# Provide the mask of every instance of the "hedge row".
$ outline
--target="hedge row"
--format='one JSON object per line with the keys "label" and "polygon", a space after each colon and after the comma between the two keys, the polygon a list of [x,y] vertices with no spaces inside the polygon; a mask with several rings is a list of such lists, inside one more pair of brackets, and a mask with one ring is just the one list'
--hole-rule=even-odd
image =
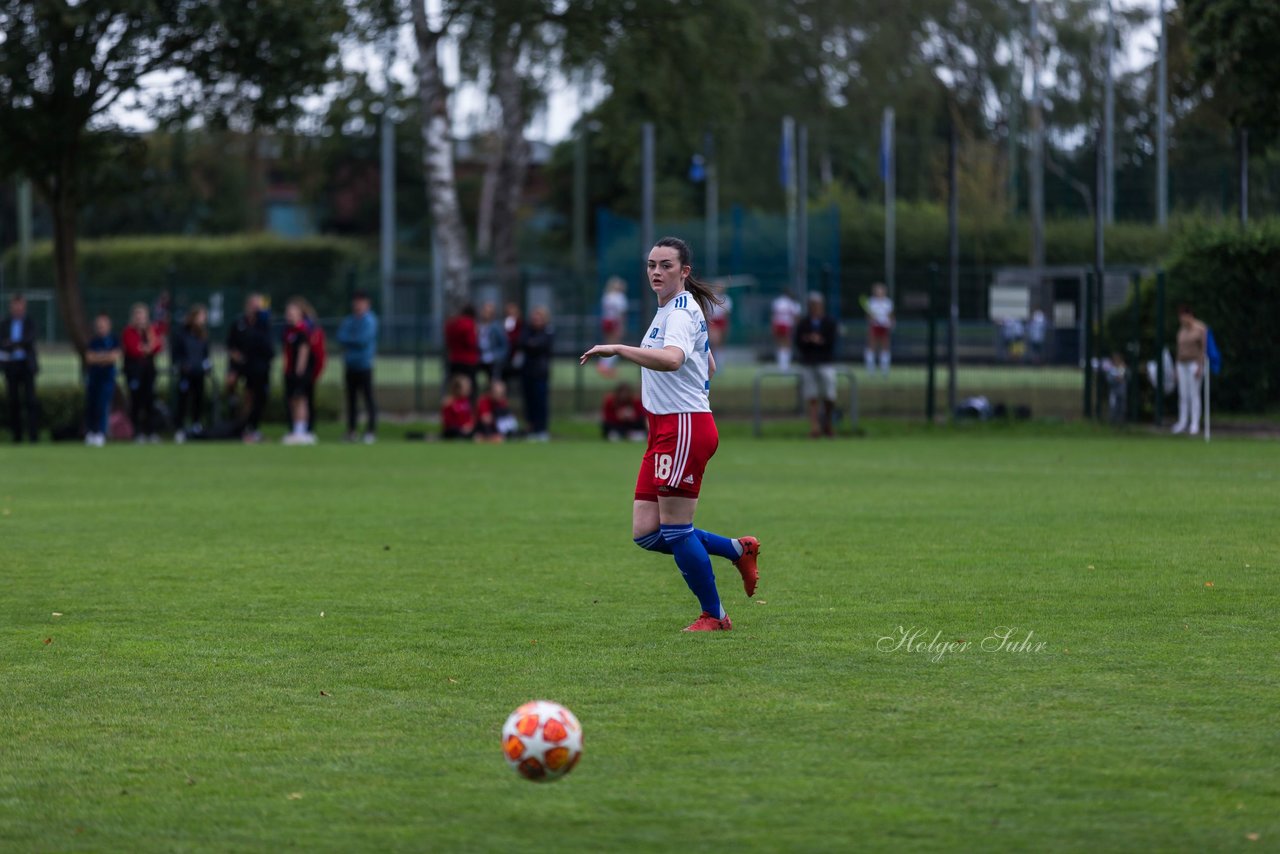
{"label": "hedge row", "polygon": [[[959,229],[961,266],[1028,265],[1031,228],[1027,220],[965,212],[962,204]],[[861,268],[883,269],[885,222],[883,205],[836,189],[814,204],[814,210],[834,203],[840,211],[841,252],[842,264],[846,269]],[[940,204],[899,202],[895,209],[896,225],[896,263],[899,269],[924,268],[933,263],[945,263],[948,256],[948,226],[946,206]],[[1197,221],[1177,221],[1167,230],[1140,223],[1117,223],[1107,228],[1105,245],[1108,264],[1154,264],[1168,255],[1181,236],[1202,227]],[[1090,264],[1094,257],[1094,224],[1088,219],[1052,220],[1045,223],[1045,256],[1047,264]]]}
{"label": "hedge row", "polygon": [[[278,300],[293,294],[306,295],[323,314],[342,311],[354,274],[369,265],[369,256],[353,241],[328,237],[285,239],[268,235],[241,235],[218,237],[128,237],[79,241],[78,266],[82,289],[86,294],[155,293],[163,290],[236,295],[252,290],[262,290]],[[29,288],[53,289],[54,271],[52,244],[46,241],[34,245],[28,271]],[[17,281],[17,249],[11,249],[1,258],[7,282]]]}
{"label": "hedge row", "polygon": [[[1155,359],[1162,348],[1173,349],[1178,324],[1177,305],[1184,303],[1211,328],[1223,359],[1222,374],[1213,378],[1214,403],[1232,411],[1258,413],[1280,404],[1280,338],[1275,333],[1275,320],[1280,317],[1280,222],[1257,223],[1244,230],[1237,227],[1212,227],[1184,234],[1168,267],[1163,331],[1156,335],[1156,284],[1153,278],[1142,282],[1139,291],[1140,334],[1139,360]],[[1125,348],[1133,342],[1133,299],[1106,318],[1103,348]]]}

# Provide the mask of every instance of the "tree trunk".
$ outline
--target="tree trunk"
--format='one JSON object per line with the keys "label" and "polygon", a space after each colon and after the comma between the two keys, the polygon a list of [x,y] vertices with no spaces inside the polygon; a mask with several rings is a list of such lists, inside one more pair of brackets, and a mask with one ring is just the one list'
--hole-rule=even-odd
{"label": "tree trunk", "polygon": [[77,261],[78,209],[74,196],[66,187],[64,181],[59,181],[48,199],[52,214],[54,237],[55,293],[60,318],[69,340],[81,355],[86,351],[88,343],[88,326],[83,297],[78,279]]}
{"label": "tree trunk", "polygon": [[519,268],[518,233],[519,217],[530,152],[523,133],[527,120],[523,82],[517,71],[521,40],[520,27],[513,27],[496,53],[494,73],[494,90],[501,108],[500,143],[502,153],[493,222],[493,251],[496,277],[505,299],[519,301],[520,272]]}
{"label": "tree trunk", "polygon": [[423,157],[428,199],[436,236],[436,250],[442,254],[441,265],[444,272],[444,300],[447,312],[453,314],[470,300],[471,257],[457,193],[447,100],[448,94],[438,56],[438,45],[443,32],[434,30],[427,23],[424,0],[410,0],[418,49],[416,66],[422,110]]}

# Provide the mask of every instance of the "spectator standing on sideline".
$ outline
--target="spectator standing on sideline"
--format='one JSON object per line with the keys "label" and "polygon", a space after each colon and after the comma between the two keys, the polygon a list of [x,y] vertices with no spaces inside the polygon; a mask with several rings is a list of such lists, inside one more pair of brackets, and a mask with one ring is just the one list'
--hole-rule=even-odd
{"label": "spectator standing on sideline", "polygon": [[107,314],[101,313],[94,318],[94,335],[89,341],[84,358],[86,373],[86,430],[85,445],[102,448],[106,440],[110,410],[116,387],[116,369],[122,354],[121,342],[112,332],[111,320]]}
{"label": "spectator standing on sideline", "polygon": [[130,321],[122,336],[126,382],[129,389],[130,415],[136,442],[140,444],[146,442],[159,443],[155,422],[155,409],[156,357],[163,347],[163,336],[160,330],[151,322],[147,305],[137,302],[131,309]]}
{"label": "spectator standing on sideline", "polygon": [[227,390],[230,394],[242,378],[244,382],[245,405],[242,412],[243,438],[246,443],[256,443],[261,441],[260,425],[268,394],[271,363],[275,354],[271,338],[271,319],[261,294],[253,293],[246,298],[244,313],[233,323],[228,333],[227,343],[228,355]]}
{"label": "spectator standing on sideline", "polygon": [[[811,423],[811,437],[834,436],[833,419],[836,396],[835,352],[838,332],[835,320],[826,314],[824,298],[819,292],[811,292],[808,297],[808,313],[796,329],[796,352],[801,366],[803,393],[808,405]],[[821,415],[818,407],[821,396]]]}
{"label": "spectator standing on sideline", "polygon": [[303,313],[312,363],[312,381],[307,390],[307,433],[315,437],[315,415],[316,411],[315,398],[316,389],[327,362],[326,337],[317,312],[311,304],[304,297],[295,297]]}
{"label": "spectator standing on sideline", "polygon": [[1202,406],[1201,389],[1206,361],[1207,343],[1207,327],[1195,317],[1189,306],[1183,304],[1178,306],[1179,327],[1176,337],[1176,372],[1179,403],[1179,416],[1171,432],[1175,434],[1187,432],[1191,435],[1198,435]]}
{"label": "spectator standing on sideline", "polygon": [[284,383],[286,399],[292,426],[290,432],[281,440],[288,445],[314,445],[317,439],[311,429],[311,413],[314,385],[321,368],[314,337],[315,326],[308,314],[308,305],[296,296],[287,303],[285,313],[285,328],[282,335],[284,355]]}
{"label": "spectator standing on sideline", "polygon": [[864,354],[866,368],[869,374],[873,374],[877,366],[877,357],[880,369],[887,378],[889,373],[891,358],[891,332],[895,323],[893,300],[888,297],[885,285],[878,283],[872,287],[872,294],[866,305],[868,329],[867,344]]}
{"label": "spectator standing on sideline", "polygon": [[519,432],[519,422],[510,407],[505,383],[499,379],[495,379],[480,397],[477,406],[476,428],[477,434],[484,442],[499,443],[517,436]]}
{"label": "spectator standing on sideline", "polygon": [[795,321],[801,312],[801,307],[793,298],[789,289],[774,299],[771,305],[771,327],[775,343],[777,367],[782,370],[790,370]]}
{"label": "spectator standing on sideline", "polygon": [[468,303],[462,307],[459,313],[449,320],[445,326],[446,372],[448,376],[465,376],[474,383],[480,360],[480,355],[475,308]]}
{"label": "spectator standing on sideline", "polygon": [[[606,344],[621,344],[628,305],[626,294],[626,283],[621,277],[613,276],[608,280],[601,302],[601,318],[602,334]],[[601,357],[597,362],[597,370],[604,376],[611,378],[616,376],[618,356]]]}
{"label": "spectator standing on sideline", "polygon": [[211,366],[207,324],[208,314],[205,306],[196,303],[187,311],[183,324],[172,333],[170,354],[176,377],[178,396],[174,440],[180,444],[186,441],[188,432],[186,428],[188,413],[191,421],[190,433],[197,436],[203,432],[203,417],[205,401],[205,381]]}
{"label": "spectator standing on sideline", "polygon": [[1103,371],[1108,387],[1108,404],[1109,420],[1112,425],[1122,424],[1125,420],[1127,409],[1127,385],[1128,375],[1126,363],[1123,356],[1119,351],[1115,351],[1109,360],[1104,360],[1102,364]]}
{"label": "spectator standing on sideline", "polygon": [[1043,352],[1047,329],[1047,320],[1044,311],[1037,308],[1032,314],[1027,326],[1027,336],[1031,358],[1035,364],[1042,364]]}
{"label": "spectator standing on sideline", "polygon": [[478,327],[478,338],[480,358],[479,369],[485,376],[487,385],[491,385],[496,377],[500,377],[506,360],[509,345],[503,321],[499,320],[495,303],[488,301],[482,307]]}
{"label": "spectator standing on sideline", "polygon": [[160,293],[152,304],[151,313],[152,322],[163,338],[168,336],[171,328],[172,308],[172,302],[170,292],[166,290]]}
{"label": "spectator standing on sideline", "polygon": [[10,424],[15,444],[22,441],[24,422],[30,443],[38,442],[39,407],[36,395],[35,380],[38,369],[34,324],[27,315],[27,301],[21,294],[15,294],[10,299],[8,320],[0,331],[0,362],[3,366],[9,407]]}
{"label": "spectator standing on sideline", "polygon": [[352,313],[342,321],[337,334],[338,343],[343,347],[344,363],[344,382],[346,394],[347,428],[346,441],[356,442],[358,416],[357,399],[363,397],[366,415],[366,427],[363,437],[364,444],[373,444],[376,436],[377,409],[373,388],[373,370],[378,334],[378,319],[371,309],[370,298],[366,292],[357,290],[352,299]]}
{"label": "spectator standing on sideline", "polygon": [[647,439],[647,414],[640,400],[635,397],[633,389],[629,383],[624,382],[618,384],[614,390],[604,398],[602,410],[602,435],[608,441],[618,441],[625,439],[640,441]]}
{"label": "spectator standing on sideline", "polygon": [[523,355],[519,349],[520,338],[524,328],[524,324],[520,308],[514,301],[506,304],[503,324],[507,339],[507,358],[502,373],[502,377],[505,382],[509,383],[519,375],[523,362]]}
{"label": "spectator standing on sideline", "polygon": [[473,439],[476,429],[476,421],[471,401],[472,385],[470,378],[463,373],[450,378],[448,389],[448,394],[443,401],[441,411],[442,438],[447,440],[458,439]]}
{"label": "spectator standing on sideline", "polygon": [[523,359],[521,380],[525,406],[525,415],[529,430],[529,438],[533,441],[547,441],[549,437],[549,384],[554,337],[554,333],[549,324],[549,316],[546,308],[538,307],[531,312],[528,324],[521,334],[520,349]]}

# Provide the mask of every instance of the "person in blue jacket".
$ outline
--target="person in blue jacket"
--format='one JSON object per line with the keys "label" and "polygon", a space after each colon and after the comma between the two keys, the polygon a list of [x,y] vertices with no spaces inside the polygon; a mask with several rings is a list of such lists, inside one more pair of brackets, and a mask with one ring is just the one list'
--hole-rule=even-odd
{"label": "person in blue jacket", "polygon": [[347,441],[357,441],[357,397],[363,397],[367,420],[362,442],[370,445],[375,441],[377,413],[373,390],[373,367],[376,351],[378,332],[378,319],[371,309],[370,298],[366,292],[357,291],[352,298],[352,313],[342,321],[336,338],[343,349],[344,358],[347,419]]}

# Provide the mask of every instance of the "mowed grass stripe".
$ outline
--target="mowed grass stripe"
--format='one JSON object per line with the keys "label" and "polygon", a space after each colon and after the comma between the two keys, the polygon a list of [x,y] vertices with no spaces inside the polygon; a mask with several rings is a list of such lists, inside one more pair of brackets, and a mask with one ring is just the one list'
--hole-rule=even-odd
{"label": "mowed grass stripe", "polygon": [[[0,449],[4,581],[0,594],[0,846],[17,850],[463,850],[776,849],[1221,850],[1280,838],[1275,672],[1277,451],[1272,444],[967,435],[817,444],[726,439],[711,466],[698,524],[726,535],[754,533],[764,542],[761,590],[747,601],[731,566],[715,563],[735,632],[700,638],[678,632],[697,609],[669,559],[639,551],[628,540],[637,447],[578,442],[545,446],[199,447]],[[520,781],[501,761],[497,733],[511,707],[537,696],[565,702],[585,723],[586,756],[567,781],[544,788]],[[976,645],[947,655],[876,649],[901,627]],[[976,646],[999,625],[1046,642],[1042,653],[984,652]]]}

